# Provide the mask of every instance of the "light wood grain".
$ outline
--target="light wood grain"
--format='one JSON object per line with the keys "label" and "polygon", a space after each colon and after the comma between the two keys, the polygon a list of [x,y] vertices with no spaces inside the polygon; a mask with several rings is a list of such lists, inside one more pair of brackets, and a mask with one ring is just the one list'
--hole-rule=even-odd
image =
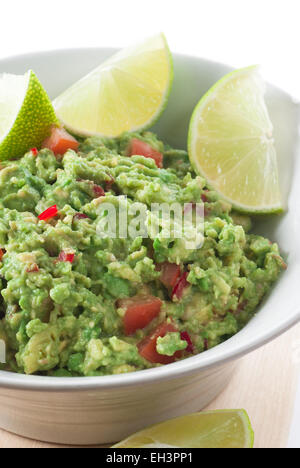
{"label": "light wood grain", "polygon": [[[249,414],[255,433],[255,448],[281,448],[286,446],[290,427],[296,389],[299,366],[293,356],[295,352],[294,346],[300,338],[300,324],[269,344],[250,354],[242,359],[232,380],[225,390],[207,409],[237,408],[245,408]],[[0,430],[0,448],[55,448],[64,446],[48,444],[19,437],[13,434]]]}
{"label": "light wood grain", "polygon": [[300,325],[298,325],[279,338],[242,359],[241,363],[229,385],[217,399],[209,405],[208,409],[225,408],[245,408],[249,414],[255,433],[255,448],[284,448],[287,442],[291,423],[299,371],[299,364],[295,358],[295,346],[300,337]]}

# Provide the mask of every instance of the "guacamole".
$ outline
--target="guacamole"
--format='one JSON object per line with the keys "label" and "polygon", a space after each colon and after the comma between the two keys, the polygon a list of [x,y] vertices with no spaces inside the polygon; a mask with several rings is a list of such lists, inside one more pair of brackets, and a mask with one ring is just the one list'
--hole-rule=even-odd
{"label": "guacamole", "polygon": [[[89,138],[81,142],[78,152],[69,149],[61,158],[48,149],[27,152],[22,159],[0,164],[0,339],[6,342],[7,362],[1,369],[22,373],[56,376],[99,376],[131,372],[163,365],[206,351],[234,335],[245,326],[285,266],[277,245],[262,237],[251,233],[251,220],[246,216],[232,212],[231,206],[206,186],[206,181],[193,172],[186,152],[173,149],[162,142],[153,133],[125,134],[120,139]],[[167,239],[150,231],[148,237],[99,236],[99,206],[105,202],[118,207],[126,195],[129,208],[135,202],[147,213],[153,203],[178,203],[182,205],[204,203],[204,238],[200,249],[186,249],[181,240],[171,236]],[[148,145],[153,149],[155,157],[128,156],[128,147],[133,139]]]}

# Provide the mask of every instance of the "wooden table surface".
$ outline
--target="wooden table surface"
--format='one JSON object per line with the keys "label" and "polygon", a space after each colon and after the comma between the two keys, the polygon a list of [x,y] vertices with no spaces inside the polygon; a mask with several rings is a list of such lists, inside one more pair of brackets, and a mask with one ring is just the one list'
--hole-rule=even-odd
{"label": "wooden table surface", "polygon": [[[287,442],[293,411],[296,388],[298,378],[299,364],[300,349],[296,349],[300,339],[300,324],[299,324],[274,341],[243,358],[240,363],[233,378],[228,386],[218,398],[209,405],[207,409],[240,408],[245,408],[249,414],[255,433],[255,448],[284,448]],[[0,448],[47,448],[66,447],[57,445],[44,443],[23,438],[0,430]]]}

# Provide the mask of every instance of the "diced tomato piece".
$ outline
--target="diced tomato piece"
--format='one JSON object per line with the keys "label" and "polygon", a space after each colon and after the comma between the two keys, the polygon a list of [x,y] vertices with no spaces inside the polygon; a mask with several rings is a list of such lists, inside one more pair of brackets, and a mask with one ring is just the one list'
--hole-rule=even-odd
{"label": "diced tomato piece", "polygon": [[42,144],[42,148],[47,148],[51,150],[56,155],[63,155],[70,149],[77,151],[79,146],[79,142],[63,128],[52,127],[51,134]]}
{"label": "diced tomato piece", "polygon": [[185,332],[181,332],[181,338],[182,340],[187,342],[188,344],[187,349],[186,347],[185,351],[192,354],[193,352],[194,354],[194,346],[190,336],[188,332],[184,331]]}
{"label": "diced tomato piece", "polygon": [[104,190],[101,186],[94,184],[93,186],[93,190],[96,197],[97,198],[105,196],[105,192]]}
{"label": "diced tomato piece", "polygon": [[159,315],[162,305],[162,301],[158,298],[154,296],[146,295],[137,295],[133,297],[126,299],[120,299],[117,303],[117,307],[125,309],[126,311],[123,321],[126,336],[127,335],[131,335],[135,333],[138,329],[142,329],[146,327],[151,321]]}
{"label": "diced tomato piece", "polygon": [[37,264],[33,263],[35,264],[33,264],[28,268],[27,268],[26,272],[29,273],[39,272],[39,268]]}
{"label": "diced tomato piece", "polygon": [[173,289],[177,283],[178,280],[181,274],[181,270],[179,265],[171,263],[166,262],[160,265],[161,269],[161,273],[160,280],[165,287]]}
{"label": "diced tomato piece", "polygon": [[85,215],[87,214],[81,213],[76,213],[73,218],[74,219],[89,219],[89,216]]}
{"label": "diced tomato piece", "polygon": [[71,252],[67,252],[63,251],[61,252],[60,253],[58,259],[61,262],[68,262],[73,263],[73,262],[75,258],[75,254]]}
{"label": "diced tomato piece", "polygon": [[152,158],[155,162],[158,168],[163,168],[163,154],[159,152],[153,148],[147,143],[138,139],[134,138],[133,138],[130,143],[129,149],[128,152],[128,156],[140,155],[145,157],[148,158]]}
{"label": "diced tomato piece", "polygon": [[0,248],[0,262],[1,262],[4,255],[4,251]]}
{"label": "diced tomato piece", "polygon": [[169,364],[182,357],[182,351],[178,351],[172,356],[168,356],[159,354],[156,349],[157,340],[159,337],[163,337],[168,333],[174,332],[178,332],[177,328],[172,323],[164,322],[157,327],[152,334],[147,337],[138,344],[138,349],[141,356],[147,360],[152,363]]}
{"label": "diced tomato piece", "polygon": [[176,297],[180,300],[182,298],[185,288],[190,285],[189,284],[187,280],[188,274],[188,272],[185,272],[179,279],[173,289],[172,294],[172,298]]}
{"label": "diced tomato piece", "polygon": [[36,157],[38,154],[38,149],[37,148],[33,148],[30,150],[34,157]]}
{"label": "diced tomato piece", "polygon": [[47,220],[52,218],[56,216],[58,213],[57,205],[53,205],[53,206],[49,208],[43,212],[38,216],[39,220],[42,220],[47,221]]}

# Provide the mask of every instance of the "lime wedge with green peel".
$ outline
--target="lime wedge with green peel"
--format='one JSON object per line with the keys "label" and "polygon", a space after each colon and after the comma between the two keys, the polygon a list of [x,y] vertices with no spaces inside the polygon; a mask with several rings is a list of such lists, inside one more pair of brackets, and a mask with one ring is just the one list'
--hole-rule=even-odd
{"label": "lime wedge with green peel", "polygon": [[252,448],[254,443],[254,435],[248,415],[244,410],[222,410],[218,411],[202,412],[175,419],[153,426],[138,433],[117,444],[112,448]]}
{"label": "lime wedge with green peel", "polygon": [[142,130],[152,126],[162,113],[166,105],[173,80],[173,69],[172,58],[164,35],[160,34],[147,40],[141,44],[121,51],[117,53],[103,63],[97,68],[67,90],[54,101],[54,106],[61,121],[72,133],[82,136],[99,135],[110,137],[115,137],[126,131],[133,131]]}
{"label": "lime wedge with green peel", "polygon": [[46,92],[32,70],[23,75],[18,75],[4,74],[0,75],[0,160],[6,160],[19,157],[21,156],[32,147],[39,147],[43,141],[48,135],[51,125],[58,123],[52,104]]}
{"label": "lime wedge with green peel", "polygon": [[264,84],[258,72],[258,67],[251,67],[231,72],[215,84],[202,98],[196,107],[192,116],[189,130],[188,145],[191,162],[196,172],[205,177],[209,186],[215,190],[238,210],[250,213],[265,213],[280,212],[282,208],[276,153],[273,136],[273,128],[264,99]]}

